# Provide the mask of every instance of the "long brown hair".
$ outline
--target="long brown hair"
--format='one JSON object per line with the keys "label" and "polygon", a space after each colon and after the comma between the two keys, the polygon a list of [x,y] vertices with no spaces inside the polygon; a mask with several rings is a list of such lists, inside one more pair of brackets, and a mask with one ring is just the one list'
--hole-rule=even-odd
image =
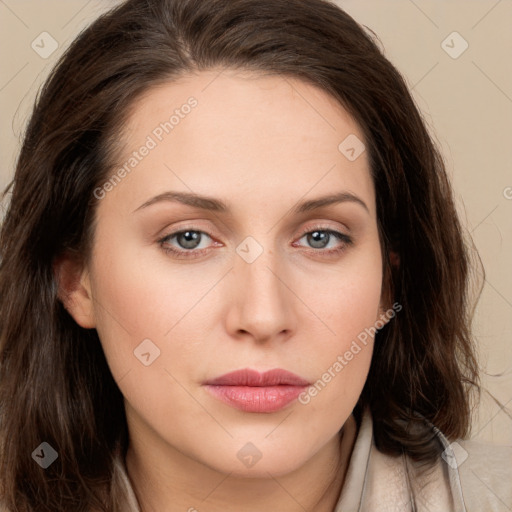
{"label": "long brown hair", "polygon": [[[469,254],[458,219],[444,165],[401,75],[381,53],[373,37],[337,6],[324,0],[129,0],[101,17],[75,39],[40,91],[27,128],[13,180],[12,195],[0,235],[0,461],[1,497],[8,510],[27,511],[116,510],[116,497],[109,491],[115,450],[125,453],[128,441],[123,398],[109,370],[95,329],[81,329],[62,306],[52,265],[65,250],[83,262],[89,259],[94,233],[95,189],[103,184],[113,170],[115,143],[132,103],[150,87],[192,71],[222,67],[252,70],[267,74],[300,78],[332,95],[351,113],[364,131],[376,194],[379,230],[384,260],[385,285],[392,299],[402,306],[400,313],[377,333],[371,368],[355,412],[368,405],[372,413],[376,446],[386,453],[404,453],[429,462],[438,454],[428,432],[414,428],[420,417],[432,423],[450,439],[467,436],[470,423],[470,388],[478,388],[478,371],[471,335],[468,296]],[[57,450],[58,459],[45,470],[34,463],[30,454],[44,441]],[[397,253],[399,263],[390,262],[390,251]]]}

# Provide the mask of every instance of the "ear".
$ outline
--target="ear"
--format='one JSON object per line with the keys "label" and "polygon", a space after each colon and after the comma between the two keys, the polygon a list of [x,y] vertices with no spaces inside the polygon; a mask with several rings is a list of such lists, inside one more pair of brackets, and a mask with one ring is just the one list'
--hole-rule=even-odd
{"label": "ear", "polygon": [[69,253],[65,253],[54,260],[53,265],[53,271],[58,284],[58,297],[70,315],[73,317],[77,324],[84,328],[94,328],[96,325],[94,317],[94,313],[93,302],[88,272],[79,258]]}

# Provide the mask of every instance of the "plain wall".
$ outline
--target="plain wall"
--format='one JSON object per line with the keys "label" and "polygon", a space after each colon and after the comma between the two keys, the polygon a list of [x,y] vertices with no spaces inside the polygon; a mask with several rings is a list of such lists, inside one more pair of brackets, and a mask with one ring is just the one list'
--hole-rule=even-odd
{"label": "plain wall", "polygon": [[[462,219],[479,252],[486,271],[486,281],[476,313],[474,330],[479,344],[480,359],[488,374],[502,375],[497,377],[481,376],[484,387],[511,410],[512,406],[512,214],[512,29],[512,3],[508,0],[436,0],[337,0],[338,4],[362,24],[374,31],[381,41],[387,56],[405,77],[432,132],[440,144],[453,184],[457,203]],[[60,55],[83,27],[116,2],[95,0],[3,0],[0,4],[0,106],[2,114],[0,124],[0,186],[2,190],[12,177],[21,136],[37,90]],[[512,418],[484,392],[479,412],[474,421],[473,436],[497,444],[512,444]],[[58,44],[57,49],[47,57],[52,44]],[[47,32],[57,43],[52,42],[43,32]]]}

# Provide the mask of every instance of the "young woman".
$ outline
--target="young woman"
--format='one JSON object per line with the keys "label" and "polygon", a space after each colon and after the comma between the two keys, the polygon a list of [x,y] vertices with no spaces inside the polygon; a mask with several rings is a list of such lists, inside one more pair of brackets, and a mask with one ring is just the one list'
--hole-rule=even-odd
{"label": "young woman", "polygon": [[370,36],[340,8],[323,0],[128,0],[97,20],[75,40],[52,73],[38,97],[17,164],[10,201],[1,232],[0,311],[0,497],[5,511],[319,511],[499,511],[512,504],[506,475],[509,452],[467,443],[473,391],[478,391],[478,371],[469,324],[468,296],[469,260],[444,167],[400,74],[383,56]]}

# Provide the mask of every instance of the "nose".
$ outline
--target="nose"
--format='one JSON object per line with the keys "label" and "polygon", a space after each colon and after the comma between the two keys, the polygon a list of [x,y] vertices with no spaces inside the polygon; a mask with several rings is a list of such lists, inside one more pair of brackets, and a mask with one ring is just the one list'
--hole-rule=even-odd
{"label": "nose", "polygon": [[227,317],[227,330],[234,338],[245,339],[251,338],[258,342],[268,342],[272,340],[284,340],[290,337],[295,330],[297,317],[294,306],[297,300],[293,293],[290,281],[290,273],[283,259],[273,251],[265,249],[252,263],[236,254],[234,266],[230,278],[230,284],[229,311]]}

